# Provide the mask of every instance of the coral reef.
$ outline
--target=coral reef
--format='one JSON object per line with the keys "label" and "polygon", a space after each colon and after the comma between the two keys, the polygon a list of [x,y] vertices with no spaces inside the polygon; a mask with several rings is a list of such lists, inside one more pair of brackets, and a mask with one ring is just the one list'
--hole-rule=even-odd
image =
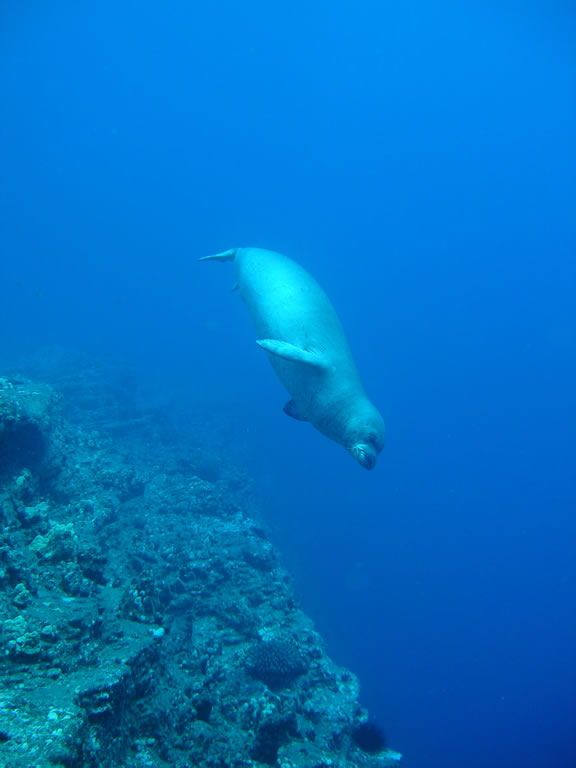
{"label": "coral reef", "polygon": [[268,640],[264,640],[250,647],[246,655],[246,668],[255,678],[264,682],[272,689],[279,688],[290,685],[297,677],[306,671],[306,661],[297,644],[292,641],[272,638]]}
{"label": "coral reef", "polygon": [[310,620],[299,609],[288,573],[283,569],[254,508],[249,480],[241,471],[191,446],[143,439],[142,425],[154,432],[154,418],[125,405],[130,417],[121,430],[94,429],[104,411],[119,414],[104,378],[77,374],[69,383],[67,398],[80,391],[82,401],[66,406],[71,414],[94,408],[93,418],[62,418],[62,397],[48,385],[13,376],[0,378],[0,762],[7,768],[95,768],[257,766],[317,768],[324,766],[383,766],[396,764],[399,755],[385,749],[374,755],[360,748],[354,734],[368,716],[358,703],[358,683],[353,674],[333,664]]}

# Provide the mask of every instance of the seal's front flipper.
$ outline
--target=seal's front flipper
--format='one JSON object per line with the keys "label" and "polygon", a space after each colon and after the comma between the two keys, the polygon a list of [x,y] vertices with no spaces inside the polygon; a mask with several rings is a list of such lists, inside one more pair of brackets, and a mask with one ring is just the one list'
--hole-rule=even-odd
{"label": "seal's front flipper", "polygon": [[236,253],[237,249],[233,248],[221,253],[202,257],[198,260],[211,260],[223,262],[228,261],[234,260]]}
{"label": "seal's front flipper", "polygon": [[256,342],[259,346],[271,354],[282,358],[288,361],[312,366],[321,369],[326,368],[326,364],[322,357],[315,352],[298,347],[287,342],[274,339],[263,339]]}
{"label": "seal's front flipper", "polygon": [[307,421],[307,418],[300,413],[296,405],[293,400],[289,400],[283,408],[284,413],[293,418],[300,421]]}

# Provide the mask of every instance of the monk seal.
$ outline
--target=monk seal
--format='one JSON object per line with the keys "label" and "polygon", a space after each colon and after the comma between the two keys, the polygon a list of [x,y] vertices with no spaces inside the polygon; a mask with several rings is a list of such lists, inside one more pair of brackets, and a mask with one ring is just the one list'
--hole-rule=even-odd
{"label": "monk seal", "polygon": [[309,422],[324,435],[344,446],[363,468],[373,469],[384,443],[384,425],[380,413],[367,397],[336,311],[324,291],[310,274],[293,260],[279,253],[259,248],[235,248],[200,259],[223,262],[234,261],[237,289],[250,312],[259,337],[257,344],[266,351],[273,367],[291,396],[283,410],[292,418]]}

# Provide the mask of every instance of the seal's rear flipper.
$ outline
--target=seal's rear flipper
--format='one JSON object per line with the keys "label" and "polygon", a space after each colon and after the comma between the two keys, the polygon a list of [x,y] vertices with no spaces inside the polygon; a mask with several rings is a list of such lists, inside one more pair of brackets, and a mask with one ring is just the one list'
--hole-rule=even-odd
{"label": "seal's rear flipper", "polygon": [[211,260],[223,262],[233,260],[235,257],[237,249],[233,248],[221,253],[213,255],[206,256],[199,259],[200,261],[205,260]]}
{"label": "seal's rear flipper", "polygon": [[284,413],[293,418],[297,420],[303,421],[307,421],[307,418],[305,416],[301,415],[296,405],[293,400],[289,400],[283,408]]}
{"label": "seal's rear flipper", "polygon": [[263,339],[256,342],[259,346],[271,354],[282,358],[291,362],[300,363],[312,366],[322,370],[326,368],[326,363],[320,355],[313,351],[306,350],[284,341],[273,339]]}

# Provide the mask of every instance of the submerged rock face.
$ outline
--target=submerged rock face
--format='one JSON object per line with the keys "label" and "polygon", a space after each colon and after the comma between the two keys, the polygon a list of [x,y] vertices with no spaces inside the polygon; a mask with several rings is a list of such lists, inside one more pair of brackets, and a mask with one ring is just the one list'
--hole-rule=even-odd
{"label": "submerged rock face", "polygon": [[192,460],[183,446],[134,445],[63,421],[60,398],[48,385],[5,377],[0,382],[0,764],[9,768],[175,766],[346,766],[395,764],[395,755],[383,751],[376,757],[359,749],[352,735],[367,715],[359,706],[357,678],[333,664],[312,624],[297,605],[290,580],[258,520],[254,519],[249,479],[232,466],[221,467],[211,475],[204,470],[208,459]]}
{"label": "submerged rock face", "polygon": [[[48,385],[30,382],[24,379],[0,377],[0,477],[8,472],[20,469],[30,472],[30,468],[37,469],[46,457],[47,450],[56,441],[52,440],[60,425],[60,399]],[[26,471],[16,478],[21,487],[25,485],[28,479]]]}

